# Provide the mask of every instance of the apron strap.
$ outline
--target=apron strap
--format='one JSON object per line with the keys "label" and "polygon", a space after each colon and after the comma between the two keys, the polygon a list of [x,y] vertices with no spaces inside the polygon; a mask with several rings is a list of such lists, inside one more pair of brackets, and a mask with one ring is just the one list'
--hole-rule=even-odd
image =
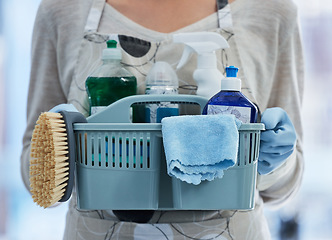
{"label": "apron strap", "polygon": [[[228,0],[216,0],[218,12],[218,22],[219,28],[225,31],[231,35],[235,34],[234,33],[231,13],[230,5],[228,4]],[[258,106],[256,103],[258,103],[257,102],[252,92],[248,82],[246,80],[242,79],[242,92],[251,100]],[[240,54],[237,48],[237,46],[236,45],[234,50],[233,48],[233,53],[237,52],[238,58]],[[245,76],[241,76],[239,77],[243,77]],[[244,69],[241,70],[244,71]],[[244,72],[241,73],[244,74]]]}
{"label": "apron strap", "polygon": [[90,10],[88,16],[84,31],[86,33],[96,32],[98,29],[100,21],[104,7],[106,3],[106,1],[104,0],[94,0],[94,1]]}
{"label": "apron strap", "polygon": [[216,0],[217,2],[217,9],[219,10],[223,8],[228,4],[228,0]]}
{"label": "apron strap", "polygon": [[215,0],[217,1],[218,17],[218,24],[220,29],[229,30],[233,29],[232,28],[232,20],[230,12],[230,7],[228,3],[228,0]]}

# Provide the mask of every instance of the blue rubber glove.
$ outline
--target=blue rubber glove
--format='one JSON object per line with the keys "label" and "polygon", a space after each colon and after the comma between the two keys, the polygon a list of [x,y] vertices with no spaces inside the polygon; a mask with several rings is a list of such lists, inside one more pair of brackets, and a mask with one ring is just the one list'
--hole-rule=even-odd
{"label": "blue rubber glove", "polygon": [[265,124],[266,130],[261,132],[260,150],[258,160],[258,172],[262,175],[267,174],[271,172],[280,166],[292,153],[294,149],[296,142],[296,134],[295,129],[289,117],[286,112],[282,109],[277,107],[278,108],[269,108],[262,113],[261,122]]}
{"label": "blue rubber glove", "polygon": [[62,111],[74,112],[78,112],[78,111],[74,106],[73,104],[60,104],[58,105],[57,105],[51,109],[50,108],[49,112],[53,112],[56,113]]}

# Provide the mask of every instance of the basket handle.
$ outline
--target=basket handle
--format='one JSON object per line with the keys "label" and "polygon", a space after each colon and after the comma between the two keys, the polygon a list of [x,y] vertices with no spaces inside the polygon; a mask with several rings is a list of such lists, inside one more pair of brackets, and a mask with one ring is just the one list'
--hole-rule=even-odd
{"label": "basket handle", "polygon": [[208,100],[203,97],[195,95],[188,95],[182,94],[170,95],[164,94],[166,95],[151,94],[153,95],[136,95],[123,98],[115,102],[107,107],[102,111],[91,116],[86,120],[90,123],[131,123],[130,118],[130,113],[129,108],[134,104],[156,104],[162,102],[170,102],[173,104],[184,104],[182,103],[191,104],[198,104],[201,108],[202,111]]}

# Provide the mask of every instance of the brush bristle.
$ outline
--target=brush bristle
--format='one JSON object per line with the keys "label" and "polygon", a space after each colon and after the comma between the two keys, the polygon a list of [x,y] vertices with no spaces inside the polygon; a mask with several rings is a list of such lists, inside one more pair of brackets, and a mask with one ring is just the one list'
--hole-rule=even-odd
{"label": "brush bristle", "polygon": [[67,154],[68,150],[66,127],[65,123],[61,114],[57,113],[45,112],[40,115],[32,135],[31,146],[30,173],[30,186],[33,200],[39,205],[46,208],[51,206],[62,198],[66,190],[69,173],[69,166]]}

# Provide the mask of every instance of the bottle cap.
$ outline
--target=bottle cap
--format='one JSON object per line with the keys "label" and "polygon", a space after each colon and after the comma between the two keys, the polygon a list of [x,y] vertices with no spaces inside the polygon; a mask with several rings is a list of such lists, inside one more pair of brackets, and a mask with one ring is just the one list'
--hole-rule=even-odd
{"label": "bottle cap", "polygon": [[233,66],[228,66],[230,67],[226,67],[226,78],[225,78],[221,80],[221,90],[228,91],[241,91],[241,80],[238,78],[237,77],[238,68],[237,68]]}
{"label": "bottle cap", "polygon": [[178,78],[175,72],[171,66],[166,62],[158,61],[160,62],[156,62],[150,70],[146,78],[146,85],[161,86],[173,86],[178,87]]}
{"label": "bottle cap", "polygon": [[103,50],[102,55],[102,59],[105,60],[121,60],[122,58],[122,54],[120,49],[118,48],[117,47],[117,42],[114,40],[108,40],[107,43],[107,48]]}
{"label": "bottle cap", "polygon": [[226,67],[226,77],[234,77],[236,78],[237,76],[238,68],[237,68],[233,66],[228,66],[230,67]]}

